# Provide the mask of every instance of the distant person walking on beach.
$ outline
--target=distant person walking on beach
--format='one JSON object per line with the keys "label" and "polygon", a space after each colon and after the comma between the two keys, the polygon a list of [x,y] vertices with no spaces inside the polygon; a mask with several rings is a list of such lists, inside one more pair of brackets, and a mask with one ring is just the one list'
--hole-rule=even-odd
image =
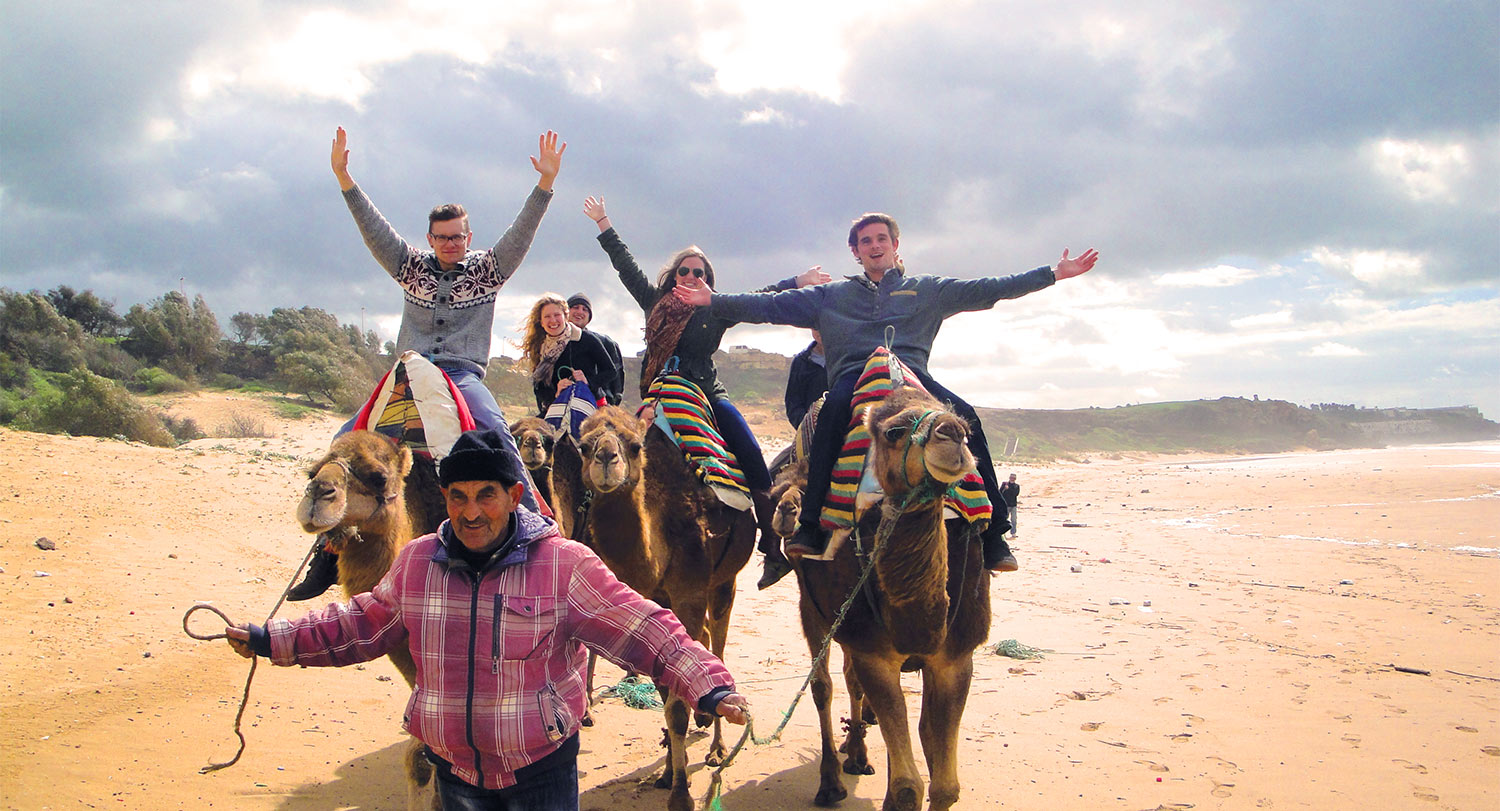
{"label": "distant person walking on beach", "polygon": [[1007,481],[999,486],[999,493],[1007,511],[1010,528],[1010,539],[1016,538],[1018,526],[1017,517],[1017,507],[1020,490],[1016,474],[1012,473]]}

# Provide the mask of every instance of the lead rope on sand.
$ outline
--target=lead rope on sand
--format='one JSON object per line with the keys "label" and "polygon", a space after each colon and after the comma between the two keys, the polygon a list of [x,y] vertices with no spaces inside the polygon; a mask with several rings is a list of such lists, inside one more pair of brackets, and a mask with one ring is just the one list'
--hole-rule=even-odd
{"label": "lead rope on sand", "polygon": [[754,719],[747,709],[745,729],[740,738],[711,776],[710,788],[705,803],[705,811],[725,811],[721,801],[722,775],[748,740],[762,746],[778,741],[799,702],[815,675],[826,660],[836,633],[844,621],[847,613],[857,596],[861,593],[874,569],[874,561],[894,528],[896,518],[904,511],[915,492],[911,490],[895,508],[883,508],[875,539],[859,579],[838,611],[806,677],[788,707],[782,714],[782,719],[771,735],[762,738],[754,734]]}
{"label": "lead rope on sand", "polygon": [[[249,696],[259,657],[252,655],[250,668],[247,675],[239,707],[235,717],[233,730],[239,741],[238,749],[230,760],[223,762],[211,762],[199,769],[199,774],[205,774],[235,765],[246,749],[246,739],[241,730],[241,722],[248,704]],[[221,610],[209,603],[198,602],[185,612],[182,622],[184,632],[194,639],[207,641],[227,638],[227,633],[197,634],[188,627],[189,617],[196,611],[207,610],[221,617],[227,626],[232,622]],[[267,624],[283,604],[294,585],[322,542],[322,537],[317,537],[306,554],[263,623]]]}

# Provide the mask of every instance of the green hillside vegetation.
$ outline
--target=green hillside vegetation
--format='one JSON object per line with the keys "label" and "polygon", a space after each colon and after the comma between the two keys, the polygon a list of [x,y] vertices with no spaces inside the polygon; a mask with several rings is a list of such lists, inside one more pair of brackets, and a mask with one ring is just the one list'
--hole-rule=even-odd
{"label": "green hillside vegetation", "polygon": [[[235,313],[227,336],[202,296],[190,301],[176,290],[120,314],[92,293],[61,286],[51,291],[20,293],[0,288],[0,423],[24,430],[121,437],[165,446],[203,436],[191,420],[175,421],[136,396],[211,388],[280,392],[284,407],[353,414],[392,363],[394,347],[318,308],[276,308],[268,315]],[[1366,408],[1330,403],[1304,407],[1286,401],[1224,397],[1219,399],[1066,410],[977,409],[995,457],[1040,461],[1094,454],[1205,452],[1258,453],[1500,438],[1500,426],[1470,407],[1428,409]],[[783,393],[791,358],[736,345],[715,355],[724,385],[763,440],[788,440],[792,432],[784,417]],[[485,383],[509,415],[531,414],[535,408],[529,377],[513,357],[495,357],[489,363]],[[639,357],[626,359],[625,406],[639,404]]]}

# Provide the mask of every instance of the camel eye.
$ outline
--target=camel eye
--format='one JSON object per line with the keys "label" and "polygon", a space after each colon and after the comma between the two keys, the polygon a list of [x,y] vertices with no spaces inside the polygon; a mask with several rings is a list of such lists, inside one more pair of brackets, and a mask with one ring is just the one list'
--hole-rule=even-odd
{"label": "camel eye", "polygon": [[376,472],[371,472],[360,478],[362,483],[375,492],[384,492],[387,482],[387,478],[384,473]]}
{"label": "camel eye", "polygon": [[626,443],[627,452],[632,456],[639,455],[642,449],[642,445],[639,441],[631,440]]}
{"label": "camel eye", "polygon": [[884,434],[886,441],[894,443],[899,441],[906,436],[910,429],[906,426],[895,426],[885,429]]}

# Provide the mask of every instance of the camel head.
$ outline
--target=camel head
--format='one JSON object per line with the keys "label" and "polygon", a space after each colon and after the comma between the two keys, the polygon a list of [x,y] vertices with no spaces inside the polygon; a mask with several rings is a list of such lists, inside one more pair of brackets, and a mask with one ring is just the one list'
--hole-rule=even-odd
{"label": "camel head", "polygon": [[776,477],[769,495],[774,511],[771,522],[771,529],[783,538],[789,538],[796,532],[808,478],[808,462],[804,459],[779,472]]}
{"label": "camel head", "polygon": [[521,460],[527,469],[535,473],[543,470],[551,464],[554,444],[554,436],[552,428],[544,420],[534,417],[524,417],[510,424],[510,430],[516,442]]}
{"label": "camel head", "polygon": [[[969,429],[965,420],[952,412],[927,394],[913,387],[901,387],[866,414],[866,424],[869,429],[876,476],[888,496],[905,494],[929,481],[941,486],[951,484],[975,469],[975,460],[966,447]],[[933,488],[934,496],[942,487]]]}
{"label": "camel head", "polygon": [[640,480],[642,465],[642,423],[625,410],[615,406],[605,406],[589,417],[580,427],[579,449],[583,465],[583,480],[586,486],[602,493],[610,493],[616,490],[633,488]]}
{"label": "camel head", "polygon": [[372,431],[353,431],[335,438],[327,454],[308,469],[309,481],[296,511],[297,520],[308,533],[326,532],[336,527],[364,526],[371,522],[383,525],[404,516],[405,510],[403,490],[406,477],[412,466],[411,451]]}

